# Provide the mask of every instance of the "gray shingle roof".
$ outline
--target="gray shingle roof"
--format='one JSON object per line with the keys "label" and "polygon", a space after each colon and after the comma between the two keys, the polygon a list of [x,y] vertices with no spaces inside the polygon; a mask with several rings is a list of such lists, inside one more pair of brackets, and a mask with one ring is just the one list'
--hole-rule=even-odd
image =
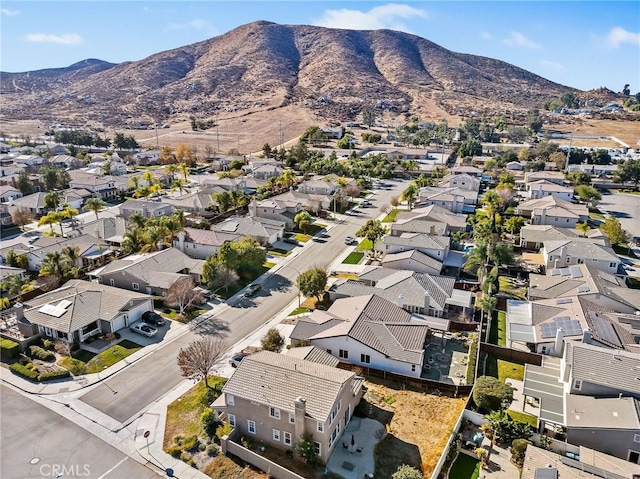
{"label": "gray shingle roof", "polygon": [[573,258],[586,258],[602,260],[619,263],[620,259],[611,247],[596,244],[587,239],[582,238],[578,238],[573,240],[558,240],[544,241],[544,248],[548,254],[558,254],[564,246],[566,249],[566,255]]}
{"label": "gray shingle roof", "polygon": [[[143,294],[82,280],[71,280],[60,288],[25,302],[24,307],[24,316],[30,323],[52,328],[58,331],[71,333],[97,320],[103,320],[110,321],[121,312],[138,305],[142,301],[147,301],[149,297]],[[63,299],[72,302],[60,317],[55,317],[38,310],[46,304],[58,305]]]}
{"label": "gray shingle roof", "polygon": [[396,253],[390,253],[385,256],[382,261],[382,265],[391,268],[388,264],[396,261],[400,261],[408,259],[411,260],[438,271],[442,271],[443,263],[417,250],[410,250]]}
{"label": "gray shingle roof", "polygon": [[244,358],[224,387],[223,392],[248,400],[271,406],[290,412],[295,411],[294,400],[299,397],[306,399],[306,414],[316,420],[325,421],[329,416],[334,405],[344,386],[359,390],[360,381],[356,378],[354,373],[314,362],[293,357],[287,354],[280,354],[267,351],[261,351]]}
{"label": "gray shingle roof", "polygon": [[422,248],[438,250],[443,250],[450,245],[450,237],[432,236],[424,234],[412,233],[405,233],[400,236],[396,236],[386,235],[383,239],[382,243],[385,245],[390,245],[405,246],[413,248]]}
{"label": "gray shingle roof", "polygon": [[636,379],[640,376],[640,354],[600,347],[572,341],[566,341],[565,346],[565,360],[571,367],[573,379],[595,384],[621,392],[627,392],[633,394],[640,394],[640,380]]}
{"label": "gray shingle roof", "polygon": [[305,360],[332,367],[337,367],[340,361],[335,357],[325,351],[324,350],[314,346],[305,346],[303,347],[293,347],[288,350],[287,354],[292,357]]}

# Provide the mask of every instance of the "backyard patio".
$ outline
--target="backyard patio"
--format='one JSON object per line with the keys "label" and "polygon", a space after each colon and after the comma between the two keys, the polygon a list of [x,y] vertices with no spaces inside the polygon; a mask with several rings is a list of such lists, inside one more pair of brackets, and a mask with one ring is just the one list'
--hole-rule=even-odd
{"label": "backyard patio", "polygon": [[375,445],[386,435],[386,427],[375,419],[354,417],[350,421],[340,439],[340,443],[336,445],[327,463],[328,469],[346,479],[361,479],[365,477],[373,477],[375,467],[374,456]]}
{"label": "backyard patio", "polygon": [[425,350],[423,369],[421,377],[427,379],[454,384],[465,384],[468,356],[468,350],[462,341],[453,339],[441,338],[431,336],[429,344]]}

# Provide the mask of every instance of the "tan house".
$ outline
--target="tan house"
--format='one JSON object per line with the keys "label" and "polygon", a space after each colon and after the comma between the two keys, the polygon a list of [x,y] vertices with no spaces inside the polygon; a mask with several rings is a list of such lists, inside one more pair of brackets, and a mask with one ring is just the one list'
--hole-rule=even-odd
{"label": "tan house", "polygon": [[224,413],[229,424],[239,431],[240,435],[276,448],[293,450],[304,434],[311,434],[320,460],[326,463],[352,417],[353,413],[363,394],[363,379],[348,371],[336,368],[336,360],[323,351],[302,355],[308,359],[301,359],[298,354],[293,355],[262,351],[244,358],[223,389],[223,394],[212,404],[212,408],[219,413]]}

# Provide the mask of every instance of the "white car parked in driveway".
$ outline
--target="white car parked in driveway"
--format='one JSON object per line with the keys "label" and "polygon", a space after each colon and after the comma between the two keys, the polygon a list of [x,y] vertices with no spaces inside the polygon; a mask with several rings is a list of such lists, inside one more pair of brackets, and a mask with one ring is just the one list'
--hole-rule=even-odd
{"label": "white car parked in driveway", "polygon": [[147,337],[151,337],[157,334],[157,329],[143,322],[138,322],[130,325],[130,330],[138,334],[143,335]]}

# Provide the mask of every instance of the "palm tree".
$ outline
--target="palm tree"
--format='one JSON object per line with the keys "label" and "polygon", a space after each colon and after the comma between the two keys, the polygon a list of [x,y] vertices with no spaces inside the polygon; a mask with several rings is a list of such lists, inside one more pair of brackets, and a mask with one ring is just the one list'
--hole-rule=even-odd
{"label": "palm tree", "polygon": [[591,228],[586,221],[582,223],[577,223],[576,228],[578,230],[581,232],[583,237],[585,237],[587,232],[591,229]]}
{"label": "palm tree", "polygon": [[[493,313],[497,305],[497,298],[489,295],[490,294],[483,294],[478,303],[478,308],[482,311],[483,315],[483,321],[485,320],[490,321]],[[489,328],[487,328],[487,336],[489,333]],[[488,342],[488,337],[484,340]]]}
{"label": "palm tree", "polygon": [[403,200],[407,202],[408,208],[410,212],[418,194],[416,186],[412,183],[403,191],[401,196]]}
{"label": "palm tree", "polygon": [[44,200],[45,207],[51,210],[55,210],[59,207],[61,197],[59,192],[55,191],[51,191],[45,195]]}
{"label": "palm tree", "polygon": [[128,222],[129,224],[134,226],[134,228],[144,228],[149,220],[139,212],[135,212],[128,218]]}
{"label": "palm tree", "polygon": [[150,187],[157,182],[150,170],[146,170],[143,174],[142,178],[146,183],[147,186]]}
{"label": "palm tree", "polygon": [[173,211],[173,216],[180,225],[183,228],[185,224],[185,211],[182,209],[177,209]]}
{"label": "palm tree", "polygon": [[134,191],[138,189],[140,185],[140,177],[136,176],[134,176],[130,178],[127,187],[128,185],[129,190],[134,190]]}
{"label": "palm tree", "polygon": [[80,253],[80,248],[76,246],[66,246],[61,251],[64,263],[65,263],[64,280],[71,278],[77,278],[80,276],[81,268],[78,264],[81,258]]}
{"label": "palm tree", "polygon": [[183,193],[185,182],[181,179],[177,178],[172,181],[171,188],[171,192],[173,192],[177,189],[179,190],[181,194]]}
{"label": "palm tree", "polygon": [[509,244],[502,242],[498,242],[491,248],[490,255],[490,259],[492,263],[496,266],[509,265],[514,261],[514,255],[513,248]]}
{"label": "palm tree", "polygon": [[65,259],[61,251],[57,251],[47,252],[40,265],[39,276],[53,276],[55,279],[55,285],[56,287],[63,283],[65,275]]}
{"label": "palm tree", "polygon": [[172,182],[175,180],[175,174],[178,173],[179,169],[177,165],[174,163],[170,163],[172,164],[167,164],[164,168],[165,172],[169,175]]}
{"label": "palm tree", "polygon": [[125,254],[131,254],[139,252],[144,244],[144,228],[135,228],[132,230],[124,233],[123,238],[122,249]]}
{"label": "palm tree", "polygon": [[82,208],[86,211],[94,211],[97,221],[99,218],[98,212],[108,207],[107,205],[102,199],[95,197],[86,200]]}
{"label": "palm tree", "polygon": [[4,278],[1,287],[2,290],[7,292],[8,297],[17,296],[18,301],[20,301],[23,294],[33,290],[36,286],[36,282],[27,277],[23,277],[17,274],[10,274]]}
{"label": "palm tree", "polygon": [[297,180],[297,177],[295,171],[291,169],[286,169],[281,176],[282,182],[285,187],[288,188],[296,184]]}
{"label": "palm tree", "polygon": [[136,189],[136,190],[133,195],[135,198],[139,198],[143,197],[148,198],[148,197],[151,193],[150,187],[146,186],[141,186]]}
{"label": "palm tree", "polygon": [[61,231],[62,233],[62,221],[65,219],[71,219],[72,221],[72,225],[75,223],[74,218],[79,212],[78,210],[72,207],[67,203],[63,204],[63,208],[60,212],[61,220],[60,218]]}
{"label": "palm tree", "polygon": [[184,178],[184,182],[187,183],[188,183],[189,168],[187,164],[183,162],[178,165],[179,172],[180,171],[181,172]]}
{"label": "palm tree", "polygon": [[166,238],[168,234],[167,228],[159,225],[155,225],[145,230],[143,236],[144,240],[144,244],[140,250],[141,254],[142,253],[154,252],[159,250],[159,244],[166,244]]}
{"label": "palm tree", "polygon": [[484,205],[484,209],[490,222],[492,232],[496,232],[496,217],[502,200],[498,194],[493,190],[489,190],[482,199],[482,204]]}
{"label": "palm tree", "polygon": [[466,254],[466,260],[464,264],[463,269],[468,272],[475,272],[481,282],[487,270],[488,260],[489,246],[487,241],[477,241],[472,249]]}

